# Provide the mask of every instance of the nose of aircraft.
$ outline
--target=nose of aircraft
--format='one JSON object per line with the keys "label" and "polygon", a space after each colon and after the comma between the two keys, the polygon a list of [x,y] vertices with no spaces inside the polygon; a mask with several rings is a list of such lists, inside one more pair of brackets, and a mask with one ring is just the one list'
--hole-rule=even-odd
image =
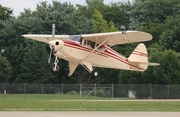
{"label": "nose of aircraft", "polygon": [[53,41],[49,41],[49,45],[52,46],[56,45],[55,44],[55,42]]}
{"label": "nose of aircraft", "polygon": [[50,46],[56,48],[54,49],[58,49],[58,48],[63,46],[63,41],[61,40],[51,40],[53,41],[49,41],[49,44]]}

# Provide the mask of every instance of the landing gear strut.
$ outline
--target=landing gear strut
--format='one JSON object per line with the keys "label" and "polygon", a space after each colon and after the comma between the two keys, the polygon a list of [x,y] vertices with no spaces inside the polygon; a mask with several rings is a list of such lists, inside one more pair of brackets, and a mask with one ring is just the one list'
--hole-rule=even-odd
{"label": "landing gear strut", "polygon": [[53,66],[49,69],[53,72],[58,72],[59,70],[58,61],[58,57],[56,56]]}

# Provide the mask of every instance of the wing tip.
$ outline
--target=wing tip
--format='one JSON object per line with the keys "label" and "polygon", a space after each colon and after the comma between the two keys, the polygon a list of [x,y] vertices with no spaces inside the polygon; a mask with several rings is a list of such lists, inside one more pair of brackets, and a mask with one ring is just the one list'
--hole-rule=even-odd
{"label": "wing tip", "polygon": [[29,34],[25,34],[21,35],[23,37],[27,37],[31,35]]}
{"label": "wing tip", "polygon": [[25,37],[27,35],[22,35],[20,36]]}

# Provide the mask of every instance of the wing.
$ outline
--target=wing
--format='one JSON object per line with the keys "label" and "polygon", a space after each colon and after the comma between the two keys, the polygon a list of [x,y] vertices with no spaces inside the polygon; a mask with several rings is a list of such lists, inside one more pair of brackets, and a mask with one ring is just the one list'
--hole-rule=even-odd
{"label": "wing", "polygon": [[[52,35],[40,35],[30,34],[26,34],[21,36],[23,36],[23,37],[38,41],[47,43],[52,39]],[[69,35],[55,35],[55,39],[60,40],[61,40],[69,38]]]}
{"label": "wing", "polygon": [[[152,39],[152,35],[151,34],[139,31],[127,31],[124,33],[120,31],[118,32],[114,32],[102,33],[90,34],[86,34],[82,35],[82,38],[95,42],[98,44],[100,44],[104,42],[105,41],[104,45],[109,45],[111,46],[119,44],[124,44],[128,43],[137,42],[148,41]],[[108,39],[106,42],[105,40],[108,38]]]}
{"label": "wing", "polygon": [[[148,33],[143,32],[139,31],[127,31],[124,33],[120,31],[119,32],[115,32],[101,33],[89,34],[85,34],[81,35],[84,39],[92,41],[97,43],[98,44],[110,45],[111,46],[119,44],[124,44],[128,43],[137,42],[148,41],[152,39],[152,35],[151,35]],[[32,39],[38,41],[47,43],[51,40],[52,36],[53,35],[40,35],[30,34],[26,34],[21,36],[23,36],[23,37]],[[55,35],[55,39],[59,40],[68,39],[70,35]]]}

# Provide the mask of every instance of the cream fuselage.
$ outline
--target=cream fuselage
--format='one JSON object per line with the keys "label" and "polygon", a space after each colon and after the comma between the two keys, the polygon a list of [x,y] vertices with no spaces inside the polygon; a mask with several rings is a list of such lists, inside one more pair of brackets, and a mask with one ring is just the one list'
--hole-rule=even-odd
{"label": "cream fuselage", "polygon": [[129,63],[129,59],[122,55],[105,45],[101,46],[101,48],[97,49],[92,48],[84,45],[78,44],[77,42],[70,40],[52,40],[54,41],[50,42],[50,45],[54,47],[54,55],[58,57],[68,61],[72,61],[77,63],[82,64],[81,60],[88,62],[92,64],[92,66],[97,67],[112,68],[116,69],[133,70],[140,71],[144,69]]}

